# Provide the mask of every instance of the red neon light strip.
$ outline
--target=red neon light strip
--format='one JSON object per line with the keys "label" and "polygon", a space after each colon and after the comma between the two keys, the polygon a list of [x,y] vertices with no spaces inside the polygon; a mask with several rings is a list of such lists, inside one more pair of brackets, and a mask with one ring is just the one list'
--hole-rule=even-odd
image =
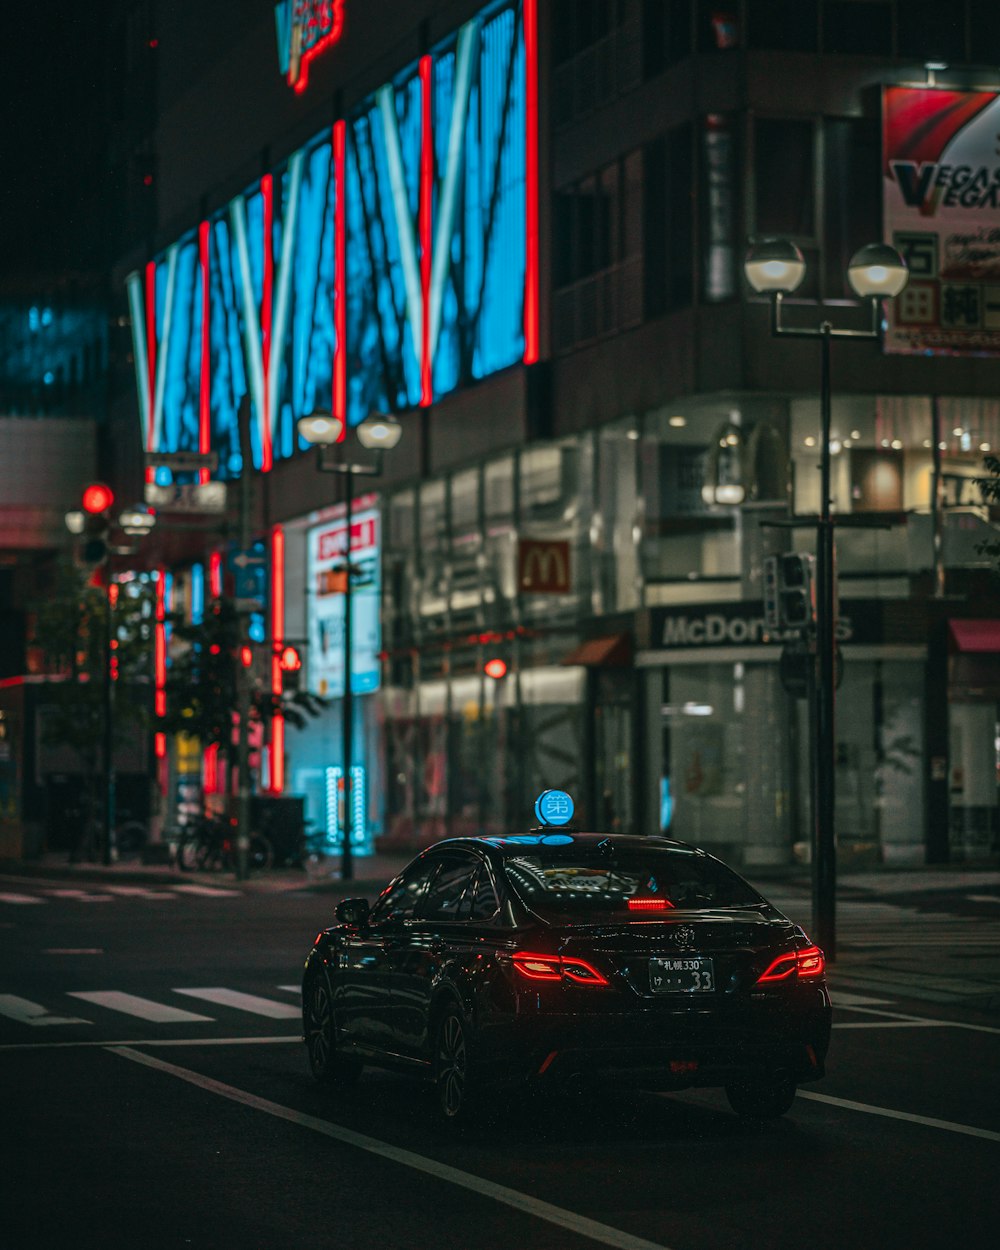
{"label": "red neon light strip", "polygon": [[[202,221],[199,227],[199,262],[201,278],[201,343],[199,409],[199,453],[206,454],[210,449],[210,328],[209,269],[210,229],[208,221]],[[208,469],[200,469],[199,480],[204,483],[210,479]]]}
{"label": "red neon light strip", "polygon": [[299,75],[297,79],[291,78],[292,66],[289,70],[289,83],[298,94],[304,92],[308,84],[308,64],[318,55],[338,40],[342,36],[344,23],[343,0],[331,0],[328,6],[331,29],[301,56],[298,67]]}
{"label": "red neon light strip", "polygon": [[[161,732],[155,733],[154,745],[156,757],[161,760],[165,759],[166,755],[166,735]],[[163,786],[162,778],[160,781],[161,787]]]}
{"label": "red neon light strip", "polygon": [[430,295],[432,251],[432,202],[434,163],[432,119],[432,56],[426,55],[419,61],[419,73],[422,90],[422,116],[419,206],[419,225],[422,302],[422,341],[420,347],[421,391],[420,406],[429,406],[433,400],[432,365],[430,357]]}
{"label": "red neon light strip", "polygon": [[163,717],[166,713],[166,649],[165,618],[166,614],[165,591],[166,569],[159,568],[156,591],[154,641],[154,709],[157,717]]}
{"label": "red neon light strip", "polygon": [[524,342],[524,364],[534,364],[540,359],[540,318],[539,295],[540,264],[539,253],[539,169],[538,42],[537,0],[524,0],[523,14],[524,26],[526,85],[525,104],[526,123],[525,152],[526,236],[524,313],[523,318]]}
{"label": "red neon light strip", "polygon": [[218,744],[211,744],[205,748],[203,755],[203,780],[205,792],[209,794],[214,794],[218,792]]}
{"label": "red neon light strip", "polygon": [[[280,697],[282,690],[282,671],[279,656],[284,645],[285,617],[285,541],[283,528],[275,525],[271,531],[271,589],[270,604],[272,653],[271,660],[271,692]],[[269,780],[269,793],[280,794],[284,791],[284,758],[285,724],[283,715],[277,714],[271,718],[271,734]]]}
{"label": "red neon light strip", "polygon": [[[156,263],[150,260],[145,267],[145,314],[147,347],[148,393],[148,408],[149,414],[146,451],[157,451],[154,445],[154,433],[155,429],[154,416],[157,341],[156,332]],[[149,466],[146,470],[146,482],[155,482],[155,469]]]}
{"label": "red neon light strip", "polygon": [[273,253],[273,177],[269,174],[262,177],[261,190],[263,201],[263,273],[261,319],[263,383],[262,456],[261,473],[269,472],[273,464],[273,458],[269,386],[271,333],[272,329],[274,260]]}
{"label": "red neon light strip", "polygon": [[333,126],[333,175],[335,183],[334,244],[334,310],[335,336],[333,386],[333,416],[341,422],[338,442],[346,438],[347,414],[346,389],[346,174],[346,123],[341,119]]}
{"label": "red neon light strip", "polygon": [[210,594],[212,598],[220,598],[223,592],[222,557],[220,552],[215,551],[209,554],[209,580]]}

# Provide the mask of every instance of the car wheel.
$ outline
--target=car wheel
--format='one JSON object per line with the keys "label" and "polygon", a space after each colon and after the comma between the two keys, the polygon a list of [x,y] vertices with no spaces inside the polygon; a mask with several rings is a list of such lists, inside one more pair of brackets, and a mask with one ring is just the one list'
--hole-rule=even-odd
{"label": "car wheel", "polygon": [[796,1093],[796,1084],[786,1078],[758,1078],[726,1085],[726,1095],[733,1110],[742,1117],[760,1120],[776,1119],[785,1114],[791,1107]]}
{"label": "car wheel", "polygon": [[466,1123],[471,1118],[475,1104],[475,1085],[471,1069],[471,1041],[470,1032],[458,1008],[453,1006],[446,1009],[438,1022],[435,1037],[435,1086],[438,1109],[441,1118],[448,1123]]}
{"label": "car wheel", "polygon": [[304,1023],[307,1048],[311,1071],[316,1080],[325,1084],[349,1085],[357,1079],[362,1069],[362,1063],[354,1057],[345,1056],[338,1051],[336,1040],[336,1023],[332,1000],[328,984],[324,976],[316,974],[308,984],[305,997]]}

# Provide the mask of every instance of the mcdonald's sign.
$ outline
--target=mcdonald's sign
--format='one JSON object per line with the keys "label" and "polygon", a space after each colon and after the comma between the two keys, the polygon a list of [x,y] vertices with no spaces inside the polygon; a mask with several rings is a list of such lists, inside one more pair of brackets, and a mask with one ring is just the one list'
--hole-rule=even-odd
{"label": "mcdonald's sign", "polygon": [[521,539],[518,546],[518,587],[521,594],[568,594],[571,588],[570,563],[570,548],[568,540],[543,540]]}

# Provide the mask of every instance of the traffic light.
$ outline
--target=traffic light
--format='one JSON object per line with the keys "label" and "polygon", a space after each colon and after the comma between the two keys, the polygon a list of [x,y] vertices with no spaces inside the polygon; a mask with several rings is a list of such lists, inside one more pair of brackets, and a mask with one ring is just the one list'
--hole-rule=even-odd
{"label": "traffic light", "polygon": [[484,671],[487,676],[498,681],[506,675],[507,671],[507,665],[505,661],[498,656],[487,661],[484,665]]}
{"label": "traffic light", "polygon": [[279,648],[278,661],[282,676],[282,688],[284,693],[295,693],[299,688],[302,665],[300,653],[294,646],[284,645]]}
{"label": "traffic light", "polygon": [[764,607],[766,628],[774,630],[783,629],[807,630],[816,623],[814,556],[804,553],[789,553],[783,555],[766,557],[764,563]]}
{"label": "traffic light", "polygon": [[83,513],[82,540],[80,551],[80,556],[84,564],[95,567],[105,562],[109,553],[109,544],[110,512],[114,502],[114,494],[105,483],[96,482],[88,485],[83,492],[81,502]]}

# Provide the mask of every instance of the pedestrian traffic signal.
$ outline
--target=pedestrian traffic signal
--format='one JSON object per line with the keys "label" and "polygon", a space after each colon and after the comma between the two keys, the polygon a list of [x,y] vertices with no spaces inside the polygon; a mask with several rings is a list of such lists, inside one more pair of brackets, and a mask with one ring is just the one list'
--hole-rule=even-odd
{"label": "pedestrian traffic signal", "polygon": [[492,658],[485,663],[484,667],[484,671],[486,675],[495,680],[499,680],[505,676],[507,672],[507,664],[502,658]]}
{"label": "pedestrian traffic signal", "polygon": [[807,630],[815,626],[816,614],[814,556],[804,553],[789,553],[783,555],[765,557],[763,574],[765,626],[771,630],[791,629]]}
{"label": "pedestrian traffic signal", "polygon": [[105,483],[95,482],[86,486],[82,494],[81,503],[83,514],[83,520],[81,532],[83,540],[80,549],[80,558],[85,565],[95,567],[104,563],[109,553],[108,539],[110,524],[110,510],[114,502],[114,494]]}
{"label": "pedestrian traffic signal", "polygon": [[781,556],[779,560],[780,576],[780,605],[782,618],[789,628],[805,629],[813,625],[816,618],[815,597],[814,560],[812,555],[795,553]]}

